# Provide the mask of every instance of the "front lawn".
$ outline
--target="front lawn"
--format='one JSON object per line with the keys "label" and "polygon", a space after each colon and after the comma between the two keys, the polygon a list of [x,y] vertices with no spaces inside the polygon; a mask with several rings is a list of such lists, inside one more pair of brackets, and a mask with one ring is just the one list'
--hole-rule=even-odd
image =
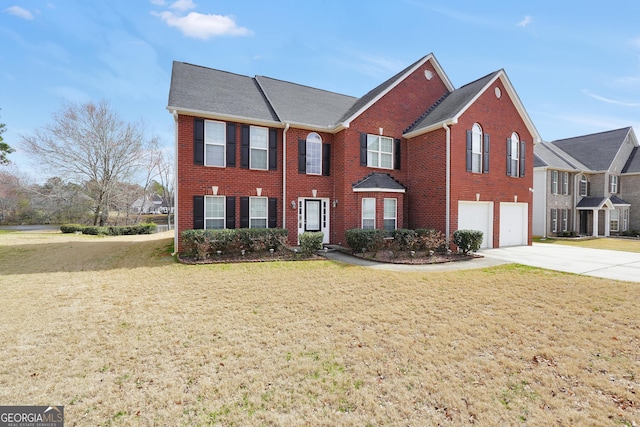
{"label": "front lawn", "polygon": [[181,265],[167,254],[170,235],[100,237],[62,234],[13,233],[0,235],[0,341],[0,403],[16,405],[65,405],[65,426],[324,425],[359,426],[398,425],[631,425],[640,423],[637,393],[640,389],[640,285],[578,276],[516,265],[452,272],[403,273],[363,268],[328,261],[198,265]]}
{"label": "front lawn", "polygon": [[535,239],[535,242],[566,245],[571,246],[581,247],[622,251],[631,252],[640,252],[640,239],[622,238],[599,238],[579,240],[567,239],[560,239],[548,238],[544,240],[540,239]]}

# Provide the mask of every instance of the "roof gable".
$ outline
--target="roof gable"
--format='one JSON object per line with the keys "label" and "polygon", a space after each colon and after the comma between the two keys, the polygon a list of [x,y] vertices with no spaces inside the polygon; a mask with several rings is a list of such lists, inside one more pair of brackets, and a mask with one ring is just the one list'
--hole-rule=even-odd
{"label": "roof gable", "polygon": [[576,159],[587,168],[593,171],[605,171],[609,169],[624,142],[631,131],[630,127],[619,129],[553,141],[549,143]]}
{"label": "roof gable", "polygon": [[508,95],[534,139],[533,143],[539,143],[541,139],[539,134],[513,87],[504,70],[501,69],[463,86],[448,94],[445,98],[440,100],[436,105],[430,107],[425,114],[408,129],[404,133],[405,138],[411,138],[430,131],[443,127],[444,124],[453,124],[457,123],[460,116],[497,80],[500,79]]}
{"label": "roof gable", "polygon": [[629,157],[629,158],[622,171],[622,173],[640,173],[640,147],[634,147]]}
{"label": "roof gable", "polygon": [[[535,158],[540,160],[535,160],[534,167],[550,167],[554,169],[569,170],[583,170],[587,169],[585,166],[575,159],[548,143],[542,143],[534,145],[534,152]],[[539,161],[544,164],[535,163]]]}

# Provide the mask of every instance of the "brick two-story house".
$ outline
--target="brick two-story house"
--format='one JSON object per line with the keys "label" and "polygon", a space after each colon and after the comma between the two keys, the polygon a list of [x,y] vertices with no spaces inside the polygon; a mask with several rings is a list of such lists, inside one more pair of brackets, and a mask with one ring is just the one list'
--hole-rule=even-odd
{"label": "brick two-story house", "polygon": [[430,53],[359,98],[261,76],[251,77],[174,61],[168,107],[175,120],[176,148],[176,249],[181,231],[196,228],[277,227],[289,229],[289,242],[294,245],[303,231],[323,231],[325,243],[345,244],[345,231],[354,228],[435,228],[449,235],[458,229],[478,229],[484,232],[484,247],[531,244],[531,230],[533,145],[541,139],[503,69],[455,89],[434,56]]}

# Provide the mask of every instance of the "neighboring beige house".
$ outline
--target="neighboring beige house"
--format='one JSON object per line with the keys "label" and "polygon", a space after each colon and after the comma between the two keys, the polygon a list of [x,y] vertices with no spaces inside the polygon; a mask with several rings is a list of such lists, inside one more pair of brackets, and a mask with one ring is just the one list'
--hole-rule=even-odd
{"label": "neighboring beige house", "polygon": [[582,235],[603,236],[617,235],[640,229],[640,159],[638,140],[632,128],[628,127],[615,130],[537,144],[534,148],[534,162],[533,235],[542,236]]}

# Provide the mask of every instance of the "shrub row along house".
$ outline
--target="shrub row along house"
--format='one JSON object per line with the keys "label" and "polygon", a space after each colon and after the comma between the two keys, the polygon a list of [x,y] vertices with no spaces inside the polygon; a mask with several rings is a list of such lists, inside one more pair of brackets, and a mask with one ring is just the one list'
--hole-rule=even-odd
{"label": "shrub row along house", "polygon": [[174,62],[167,110],[174,116],[176,131],[177,185],[176,248],[180,249],[179,235],[185,229],[254,227],[285,228],[289,230],[289,243],[296,244],[300,234],[306,231],[323,231],[325,243],[344,244],[346,230],[357,228],[393,229],[400,228],[433,228],[450,236],[456,229],[474,229],[484,232],[483,248],[531,244],[533,165],[533,146],[541,139],[504,70],[498,70],[456,90],[432,53],[427,55],[359,98],[262,76],[250,77],[181,62]]}
{"label": "shrub row along house", "polygon": [[534,183],[535,193],[533,234],[541,236],[585,235],[596,236],[606,236],[623,234],[631,230],[640,230],[640,179],[640,159],[638,140],[631,126],[615,130],[537,144],[535,148],[534,171]]}

